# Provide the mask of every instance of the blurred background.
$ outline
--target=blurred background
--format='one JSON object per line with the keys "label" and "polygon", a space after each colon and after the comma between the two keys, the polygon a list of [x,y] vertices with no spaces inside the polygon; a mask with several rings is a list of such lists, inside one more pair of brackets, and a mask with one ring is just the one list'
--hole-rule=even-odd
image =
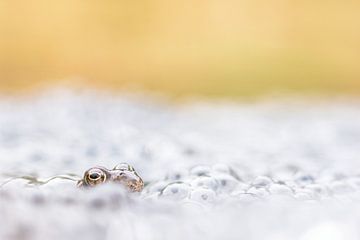
{"label": "blurred background", "polygon": [[335,94],[356,95],[360,94],[360,1],[344,0],[293,1],[275,0],[271,1],[253,0],[201,1],[177,0],[170,1],[160,0],[143,1],[118,0],[98,1],[90,0],[34,1],[16,0],[1,0],[0,5],[0,92],[11,93],[37,89],[62,84],[111,90],[136,89],[155,91],[174,96],[227,96],[231,97],[254,96],[280,92],[322,94]]}

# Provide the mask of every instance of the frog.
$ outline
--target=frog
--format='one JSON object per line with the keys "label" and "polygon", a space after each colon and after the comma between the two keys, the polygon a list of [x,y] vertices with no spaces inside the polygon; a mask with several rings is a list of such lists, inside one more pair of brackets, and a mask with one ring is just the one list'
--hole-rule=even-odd
{"label": "frog", "polygon": [[107,183],[112,183],[119,184],[123,186],[131,192],[141,192],[144,187],[144,182],[132,166],[126,163],[120,163],[110,170],[105,167],[101,166],[96,166],[86,170],[84,174],[82,179],[78,181],[77,186],[80,188],[90,188],[98,186]]}

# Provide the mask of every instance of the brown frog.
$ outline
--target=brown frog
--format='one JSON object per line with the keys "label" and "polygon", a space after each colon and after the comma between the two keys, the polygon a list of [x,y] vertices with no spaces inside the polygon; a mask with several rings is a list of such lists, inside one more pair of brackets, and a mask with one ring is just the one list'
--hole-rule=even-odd
{"label": "brown frog", "polygon": [[79,180],[77,185],[80,187],[92,187],[108,182],[118,183],[123,185],[129,190],[133,192],[141,192],[144,186],[144,183],[140,176],[138,175],[133,167],[126,163],[122,163],[117,165],[112,169],[110,170],[104,167],[99,166],[88,169],[84,174],[83,179]]}

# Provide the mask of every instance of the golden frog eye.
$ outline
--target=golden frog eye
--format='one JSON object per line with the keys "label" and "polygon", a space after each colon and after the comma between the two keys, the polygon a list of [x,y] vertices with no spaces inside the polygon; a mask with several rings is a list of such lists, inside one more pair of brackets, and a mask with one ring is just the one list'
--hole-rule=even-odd
{"label": "golden frog eye", "polygon": [[94,186],[98,184],[102,183],[106,181],[106,173],[101,169],[97,168],[93,168],[89,170],[85,173],[85,174],[84,178],[85,182],[88,186]]}

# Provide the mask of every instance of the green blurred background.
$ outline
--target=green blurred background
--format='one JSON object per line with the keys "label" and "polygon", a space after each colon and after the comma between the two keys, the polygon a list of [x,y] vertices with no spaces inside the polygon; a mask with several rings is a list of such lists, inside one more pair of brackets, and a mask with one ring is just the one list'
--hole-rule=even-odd
{"label": "green blurred background", "polygon": [[176,96],[202,95],[207,96],[256,96],[277,92],[360,95],[360,2],[344,0],[293,1],[277,0],[266,1],[258,0],[197,1],[183,0],[144,0],[140,1],[120,0],[97,1],[93,0],[63,0],[59,1],[39,0],[0,0],[0,92],[16,92],[32,89],[40,89],[57,83],[108,89],[117,91],[123,88],[153,90]]}

